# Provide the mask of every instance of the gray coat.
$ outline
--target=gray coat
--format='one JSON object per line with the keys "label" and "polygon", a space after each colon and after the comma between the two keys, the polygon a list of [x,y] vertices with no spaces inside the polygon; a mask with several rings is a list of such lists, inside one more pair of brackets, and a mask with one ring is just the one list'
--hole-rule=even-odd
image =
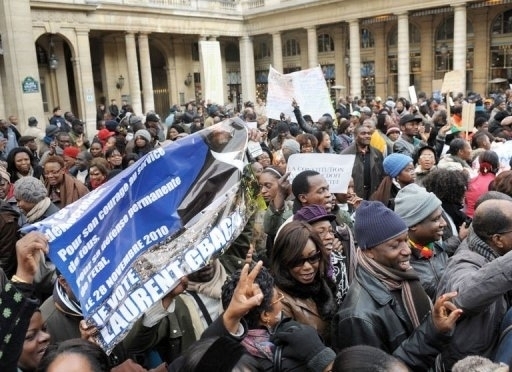
{"label": "gray coat", "polygon": [[455,305],[463,310],[463,315],[458,322],[450,344],[443,353],[443,361],[446,367],[450,368],[457,361],[468,355],[479,355],[492,359],[499,336],[500,324],[510,304],[507,298],[507,292],[512,290],[512,252],[490,261],[476,252],[469,250],[466,238],[456,252],[450,259],[438,287],[437,295],[457,290],[458,294],[452,301]]}

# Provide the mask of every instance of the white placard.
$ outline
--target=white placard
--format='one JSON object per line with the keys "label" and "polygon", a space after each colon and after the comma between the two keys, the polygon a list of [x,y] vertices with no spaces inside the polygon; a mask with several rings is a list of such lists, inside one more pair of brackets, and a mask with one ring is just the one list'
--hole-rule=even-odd
{"label": "white placard", "polygon": [[416,104],[418,102],[417,97],[415,86],[409,86],[408,91],[409,91],[410,99],[412,105]]}
{"label": "white placard", "polygon": [[223,73],[222,62],[220,50],[220,43],[217,41],[199,41],[199,49],[202,62],[201,64],[202,68],[201,78],[202,96],[204,99],[213,103],[221,104],[224,102],[223,89],[223,78],[222,80]]}
{"label": "white placard", "polygon": [[351,178],[353,165],[355,160],[355,155],[323,154],[315,153],[313,154],[292,154],[288,160],[287,167],[287,172],[290,172],[289,181],[291,183],[296,175],[306,170],[313,170],[318,172],[324,176],[329,184],[331,193],[346,193]]}
{"label": "white placard", "polygon": [[294,98],[300,107],[302,115],[309,114],[315,122],[327,112],[334,118],[334,110],[330,100],[329,91],[322,71],[320,66],[305,70],[295,72],[288,74],[281,74],[270,66],[268,78],[268,89],[266,110],[268,118],[279,119],[282,112],[286,117],[290,117],[292,122],[297,122],[293,112],[292,101]]}

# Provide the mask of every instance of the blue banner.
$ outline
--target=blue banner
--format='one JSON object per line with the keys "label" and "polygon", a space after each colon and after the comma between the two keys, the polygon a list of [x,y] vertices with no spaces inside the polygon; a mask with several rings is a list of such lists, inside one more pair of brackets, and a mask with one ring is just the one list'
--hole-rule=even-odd
{"label": "blue banner", "polygon": [[50,248],[49,256],[67,280],[79,300],[86,320],[99,328],[98,343],[109,352],[122,338],[136,320],[153,304],[160,299],[175,286],[179,278],[204,266],[214,255],[218,255],[239,235],[247,220],[247,211],[240,185],[247,141],[247,129],[240,121],[228,120],[154,150],[104,185],[45,220],[29,227],[38,229],[48,236]]}

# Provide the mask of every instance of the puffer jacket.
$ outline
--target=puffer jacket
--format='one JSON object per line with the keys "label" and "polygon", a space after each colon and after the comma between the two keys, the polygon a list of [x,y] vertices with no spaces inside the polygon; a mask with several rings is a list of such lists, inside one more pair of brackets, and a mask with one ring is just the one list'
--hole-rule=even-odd
{"label": "puffer jacket", "polygon": [[439,333],[435,328],[431,316],[426,316],[418,327],[414,329],[398,293],[392,293],[375,277],[360,267],[357,267],[355,278],[340,309],[333,319],[332,342],[335,351],[357,345],[370,345],[383,350],[402,360],[414,371],[426,371],[435,364],[435,359],[452,337],[448,334]]}

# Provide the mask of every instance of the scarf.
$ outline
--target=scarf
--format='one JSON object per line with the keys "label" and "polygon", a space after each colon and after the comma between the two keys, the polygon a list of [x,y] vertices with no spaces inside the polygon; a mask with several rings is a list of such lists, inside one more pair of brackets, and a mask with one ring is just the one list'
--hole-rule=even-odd
{"label": "scarf", "polygon": [[31,176],[33,177],[34,173],[34,171],[33,167],[30,167],[30,169],[28,173],[24,175],[25,174],[22,174],[17,171],[16,170],[16,175],[17,179],[20,179],[24,177]]}
{"label": "scarf", "polygon": [[27,220],[29,223],[33,223],[38,221],[44,214],[48,208],[50,206],[51,202],[49,197],[45,197],[45,198],[36,204],[35,205],[27,214]]}
{"label": "scarf", "polygon": [[414,328],[417,328],[426,315],[431,311],[432,304],[421,284],[418,276],[412,267],[409,271],[402,271],[383,266],[365,255],[359,247],[357,251],[358,264],[371,275],[375,277],[383,283],[389,291],[397,290],[401,290],[401,295],[405,308]]}
{"label": "scarf", "polygon": [[467,238],[468,240],[468,249],[482,256],[489,261],[492,261],[500,256],[486,243],[475,233],[471,227]]}
{"label": "scarf", "polygon": [[[329,320],[333,317],[337,310],[334,294],[336,290],[334,282],[333,283],[329,277],[327,280],[320,276],[318,272],[314,282],[310,284],[302,284],[294,280],[286,281],[286,283],[276,283],[279,288],[293,297],[305,299],[312,298],[316,305],[319,313],[324,320]],[[331,283],[333,288],[329,287]]]}
{"label": "scarf", "polygon": [[247,335],[241,342],[241,343],[250,354],[255,357],[267,359],[271,361],[273,360],[273,354],[275,349],[275,345],[270,341],[270,332],[266,329],[249,329]]}
{"label": "scarf", "polygon": [[70,316],[82,318],[83,317],[79,302],[76,300],[71,299],[65,291],[63,287],[60,285],[59,280],[56,279],[52,297],[55,303],[56,308],[63,313]]}
{"label": "scarf", "polygon": [[226,271],[217,258],[210,263],[214,268],[214,275],[212,279],[208,282],[195,282],[191,281],[188,283],[187,290],[190,291],[194,291],[212,298],[219,299],[221,298],[221,292],[222,286],[226,280],[227,276]]}

